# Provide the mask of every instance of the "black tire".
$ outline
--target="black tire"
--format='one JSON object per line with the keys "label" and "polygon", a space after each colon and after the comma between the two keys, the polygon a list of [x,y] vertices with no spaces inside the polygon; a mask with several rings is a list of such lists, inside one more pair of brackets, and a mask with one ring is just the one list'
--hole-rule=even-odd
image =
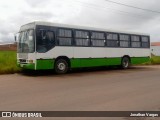
{"label": "black tire", "polygon": [[69,69],[69,65],[67,61],[63,59],[58,59],[55,63],[55,72],[58,74],[63,74],[67,73]]}
{"label": "black tire", "polygon": [[121,63],[121,68],[124,69],[128,69],[130,66],[130,59],[127,57],[123,57]]}

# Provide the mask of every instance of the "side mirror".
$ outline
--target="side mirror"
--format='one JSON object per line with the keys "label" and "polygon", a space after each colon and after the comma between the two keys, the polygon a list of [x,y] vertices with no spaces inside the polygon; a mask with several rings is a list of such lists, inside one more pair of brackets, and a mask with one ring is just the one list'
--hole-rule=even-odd
{"label": "side mirror", "polygon": [[14,37],[15,37],[15,42],[18,42],[19,34],[20,33],[16,33]]}
{"label": "side mirror", "polygon": [[15,42],[17,42],[17,36],[15,34],[14,38],[15,36]]}

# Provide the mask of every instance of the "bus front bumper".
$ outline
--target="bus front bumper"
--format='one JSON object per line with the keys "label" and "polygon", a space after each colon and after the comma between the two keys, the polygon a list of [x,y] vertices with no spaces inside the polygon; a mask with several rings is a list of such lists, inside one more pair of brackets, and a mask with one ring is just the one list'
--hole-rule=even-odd
{"label": "bus front bumper", "polygon": [[21,68],[26,69],[35,70],[35,64],[33,63],[21,64],[23,63],[17,63],[17,66]]}

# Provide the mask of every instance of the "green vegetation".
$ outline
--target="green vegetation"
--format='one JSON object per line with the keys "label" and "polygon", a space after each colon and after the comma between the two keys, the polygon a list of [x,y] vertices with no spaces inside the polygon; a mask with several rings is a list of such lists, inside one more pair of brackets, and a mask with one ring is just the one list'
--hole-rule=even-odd
{"label": "green vegetation", "polygon": [[152,64],[160,64],[160,56],[152,56],[151,61]]}
{"label": "green vegetation", "polygon": [[160,64],[160,56],[156,56],[152,55],[150,61],[144,64],[147,65],[155,65]]}
{"label": "green vegetation", "polygon": [[15,73],[20,71],[20,68],[17,67],[16,58],[16,51],[0,51],[0,74],[6,74]]}

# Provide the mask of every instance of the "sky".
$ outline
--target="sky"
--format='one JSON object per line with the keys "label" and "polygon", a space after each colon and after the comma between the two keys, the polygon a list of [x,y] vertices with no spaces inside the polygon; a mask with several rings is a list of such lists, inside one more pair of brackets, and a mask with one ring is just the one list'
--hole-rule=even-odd
{"label": "sky", "polygon": [[160,0],[111,0],[113,1],[142,8],[157,11],[159,11],[159,13],[149,12],[128,7],[127,7],[109,2],[106,0],[0,0],[0,43],[7,43],[14,42],[14,34],[17,33],[22,25],[30,22],[37,21],[45,21],[57,23],[69,24],[74,25],[78,25],[90,27],[102,28],[115,30],[119,31],[134,32],[145,33],[150,34],[151,38],[151,42],[160,42],[160,4]]}

